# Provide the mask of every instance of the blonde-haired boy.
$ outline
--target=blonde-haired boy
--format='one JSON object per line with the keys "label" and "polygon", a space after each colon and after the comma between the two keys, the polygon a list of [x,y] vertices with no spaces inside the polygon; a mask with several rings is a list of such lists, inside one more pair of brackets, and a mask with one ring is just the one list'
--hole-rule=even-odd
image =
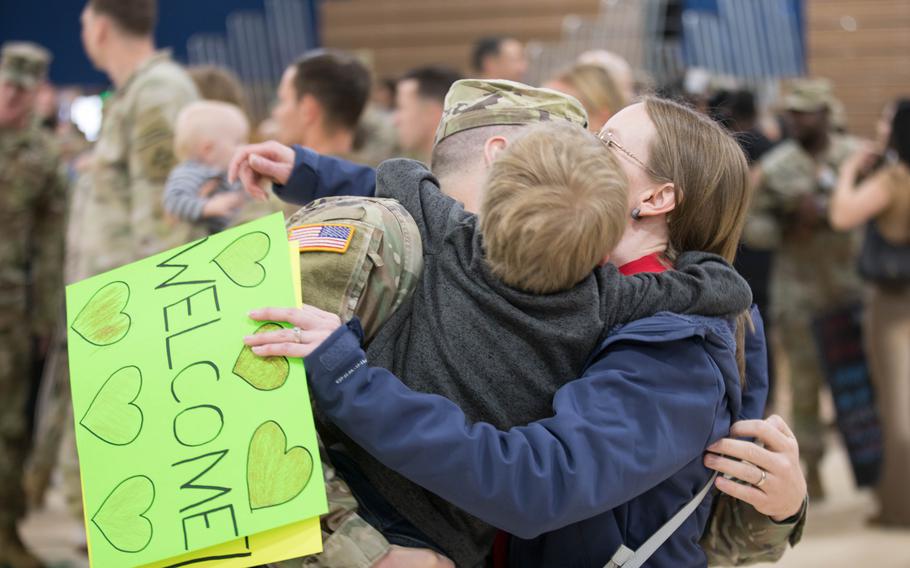
{"label": "blonde-haired boy", "polygon": [[236,105],[215,101],[199,101],[187,105],[178,115],[175,127],[175,154],[181,163],[172,170],[165,187],[164,200],[165,210],[171,215],[204,228],[206,233],[214,233],[224,229],[239,208],[246,200],[245,195],[239,185],[228,183],[226,177],[227,169],[234,151],[248,140],[250,128],[245,114]]}
{"label": "blonde-haired boy", "polygon": [[491,271],[507,285],[536,294],[546,294],[569,289],[587,277],[595,267],[604,264],[623,234],[628,200],[627,180],[615,158],[596,137],[580,127],[561,122],[536,127],[509,146],[492,166],[487,181],[479,218],[485,245],[486,261]]}

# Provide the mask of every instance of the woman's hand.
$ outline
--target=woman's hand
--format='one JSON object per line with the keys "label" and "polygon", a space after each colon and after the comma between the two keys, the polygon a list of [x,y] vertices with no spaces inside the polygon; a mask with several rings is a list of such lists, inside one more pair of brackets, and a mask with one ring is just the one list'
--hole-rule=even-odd
{"label": "woman's hand", "polygon": [[254,334],[244,338],[244,343],[252,348],[253,353],[262,357],[276,356],[295,357],[307,357],[314,351],[335,331],[343,324],[337,315],[305,304],[301,309],[289,308],[264,308],[251,311],[249,315],[253,320],[262,321],[284,322],[294,326],[294,328]]}
{"label": "woman's hand", "polygon": [[876,147],[871,143],[864,143],[851,155],[843,162],[840,168],[840,176],[846,176],[853,180],[862,172],[868,171],[875,163],[879,158],[879,153]]}
{"label": "woman's hand", "polygon": [[[746,485],[721,477],[716,478],[716,485],[719,490],[752,505],[756,510],[780,523],[799,513],[807,494],[806,482],[799,462],[799,449],[795,436],[781,417],[774,415],[765,420],[745,420],[733,424],[730,436],[709,446],[704,462],[707,467],[746,482]],[[754,438],[765,447],[752,442],[733,439],[733,437]]]}

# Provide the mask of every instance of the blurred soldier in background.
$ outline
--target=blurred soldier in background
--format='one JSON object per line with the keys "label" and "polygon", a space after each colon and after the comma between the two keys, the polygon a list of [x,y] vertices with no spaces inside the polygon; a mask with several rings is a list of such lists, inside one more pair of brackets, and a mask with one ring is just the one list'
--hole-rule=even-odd
{"label": "blurred soldier in background", "polygon": [[812,332],[812,322],[815,317],[858,298],[859,282],[853,266],[855,255],[854,239],[848,234],[835,232],[827,222],[827,210],[841,163],[856,150],[856,140],[831,131],[829,118],[833,97],[829,82],[822,80],[798,80],[784,101],[793,137],[764,155],[759,163],[753,214],[746,231],[746,243],[761,249],[776,249],[771,287],[772,311],[789,367],[795,430],[807,467],[806,471],[810,496],[818,499],[824,496],[819,474],[819,464],[824,451],[824,431],[820,422],[819,409],[820,390],[824,382],[818,352]]}
{"label": "blurred soldier in background", "polygon": [[278,126],[280,141],[285,144],[297,144],[305,146],[321,154],[343,157],[349,156],[353,150],[355,133],[370,94],[370,77],[367,68],[352,56],[342,52],[321,50],[308,54],[287,68],[282,77],[278,90],[278,101],[272,115]]}
{"label": "blurred soldier in background", "polygon": [[[82,13],[82,43],[94,66],[108,75],[115,88],[114,94],[106,101],[101,131],[86,169],[75,184],[69,201],[65,282],[72,283],[182,244],[187,240],[189,228],[165,217],[163,206],[164,183],[176,161],[173,150],[174,124],[178,113],[187,104],[198,99],[197,89],[187,73],[172,61],[167,51],[156,51],[153,35],[157,19],[157,0],[89,0]],[[68,502],[72,512],[81,519],[81,487],[78,472],[71,417],[59,415],[60,424],[44,424],[48,436],[63,435],[61,464]],[[57,383],[52,396],[54,408],[65,407],[70,414],[65,332],[53,347],[53,370]],[[53,443],[46,441],[32,459],[29,497],[40,502],[53,460]]]}
{"label": "blurred soldier in background", "polygon": [[35,124],[33,114],[37,94],[46,77],[51,55],[38,45],[27,43],[6,43],[0,55],[0,219],[6,236],[0,249],[0,313],[0,466],[0,566],[15,568],[39,567],[40,563],[23,545],[17,533],[17,522],[26,514],[22,482],[23,464],[28,451],[28,431],[26,403],[29,394],[32,358],[46,354],[51,332],[61,303],[62,231],[65,196],[59,169],[58,152],[50,137]]}
{"label": "blurred soldier in background", "polygon": [[486,79],[500,79],[523,82],[528,69],[528,61],[524,46],[521,42],[514,38],[505,36],[492,36],[479,39],[475,44],[472,54],[472,66],[477,78]]}
{"label": "blurred soldier in background", "polygon": [[462,78],[456,70],[440,66],[429,66],[412,70],[404,75],[397,83],[396,94],[395,126],[397,127],[399,143],[402,150],[413,158],[428,164],[433,149],[436,131],[443,113],[445,97],[453,83]]}
{"label": "blurred soldier in background", "polygon": [[101,132],[94,151],[94,162],[80,184],[74,199],[71,220],[80,233],[74,248],[73,269],[69,281],[80,280],[184,243],[183,236],[165,217],[163,206],[164,183],[175,162],[173,151],[174,122],[179,111],[187,104],[198,98],[197,89],[188,74],[172,61],[168,52],[156,52],[153,36],[157,15],[157,0],[90,0],[82,13],[82,43],[92,63],[110,77],[117,91],[107,102]]}

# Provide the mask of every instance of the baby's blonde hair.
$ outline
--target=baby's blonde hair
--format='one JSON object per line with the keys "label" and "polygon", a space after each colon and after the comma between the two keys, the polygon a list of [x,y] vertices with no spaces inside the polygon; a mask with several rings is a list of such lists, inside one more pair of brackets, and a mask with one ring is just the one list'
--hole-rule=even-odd
{"label": "baby's blonde hair", "polygon": [[198,158],[200,147],[203,143],[219,139],[234,137],[239,141],[244,141],[248,138],[250,128],[248,120],[242,110],[235,105],[218,101],[204,100],[191,103],[182,109],[176,120],[175,129],[174,152],[179,161],[184,161],[190,159]]}
{"label": "baby's blonde hair", "polygon": [[492,272],[508,285],[528,292],[542,294],[570,289],[600,265],[617,245],[624,231],[628,206],[628,182],[615,157],[595,136],[578,126],[555,122],[535,127],[512,143],[493,164],[486,185],[486,190],[480,213],[480,225],[485,245],[486,261]]}

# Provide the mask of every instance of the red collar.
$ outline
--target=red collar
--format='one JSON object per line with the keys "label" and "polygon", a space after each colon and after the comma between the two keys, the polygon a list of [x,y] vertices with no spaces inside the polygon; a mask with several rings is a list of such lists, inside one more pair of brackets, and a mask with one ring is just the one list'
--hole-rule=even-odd
{"label": "red collar", "polygon": [[658,273],[668,271],[671,267],[669,263],[660,253],[653,253],[625,264],[619,267],[620,272],[624,275],[633,275],[639,273]]}

